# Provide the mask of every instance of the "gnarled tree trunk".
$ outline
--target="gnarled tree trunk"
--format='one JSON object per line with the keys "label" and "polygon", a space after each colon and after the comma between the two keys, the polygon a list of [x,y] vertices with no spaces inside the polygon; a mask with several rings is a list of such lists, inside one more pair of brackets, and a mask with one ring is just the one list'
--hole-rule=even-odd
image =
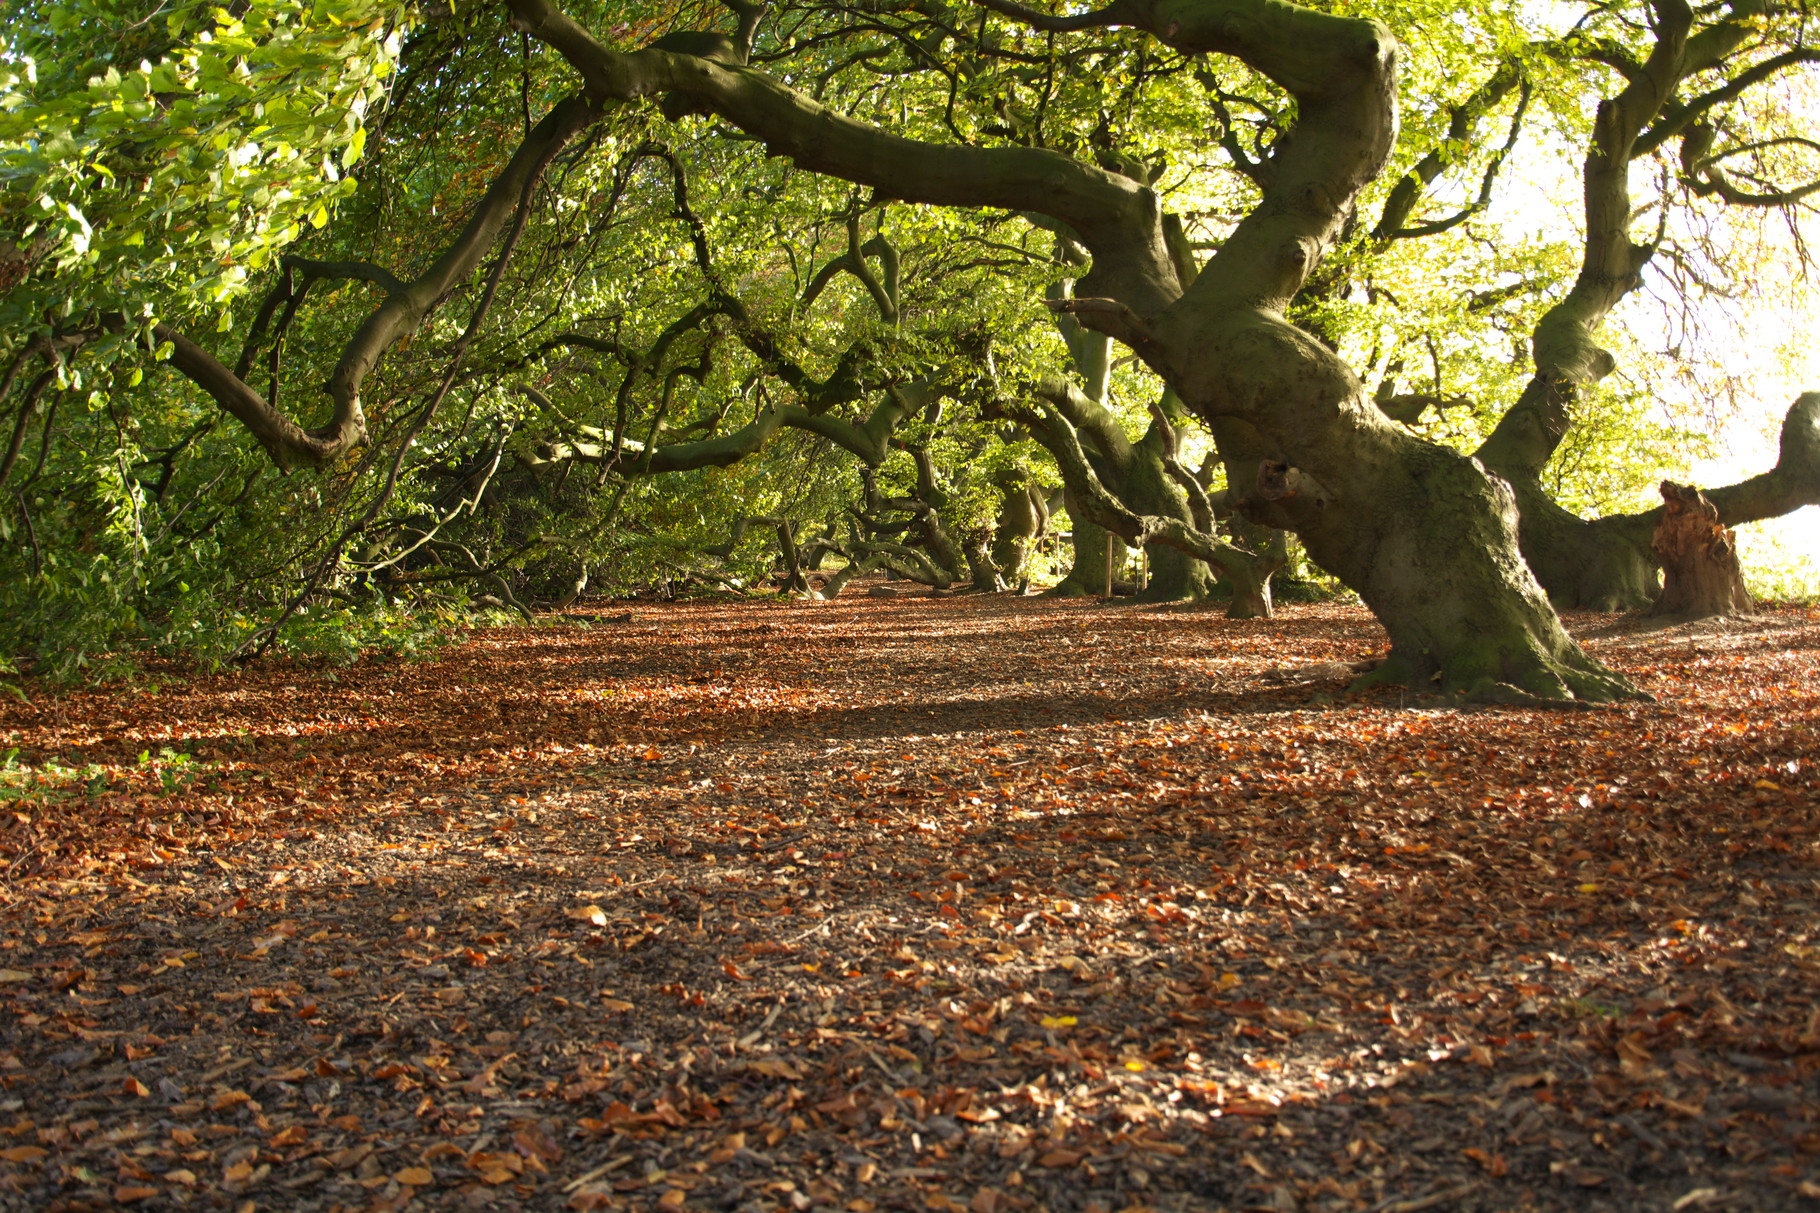
{"label": "gnarled tree trunk", "polygon": [[1732,532],[1721,523],[1718,510],[1698,488],[1663,481],[1659,487],[1664,500],[1652,547],[1665,575],[1662,593],[1649,612],[1651,616],[1689,619],[1754,614],[1754,604],[1743,580]]}
{"label": "gnarled tree trunk", "polygon": [[[1396,136],[1397,44],[1385,25],[1272,0],[1115,0],[1103,9],[1057,16],[1005,0],[985,0],[1033,28],[1062,31],[1118,25],[1144,31],[1184,55],[1220,54],[1238,59],[1290,94],[1295,123],[1270,149],[1262,197],[1190,283],[1167,238],[1160,197],[1144,180],[1042,148],[953,146],[910,139],[846,118],[759,71],[659,49],[615,52],[547,0],[507,0],[519,28],[548,43],[574,66],[592,97],[604,102],[682,93],[804,169],[874,187],[908,203],[1041,212],[1067,228],[1091,257],[1092,268],[1056,306],[1130,347],[1214,430],[1231,486],[1252,486],[1265,465],[1300,471],[1313,490],[1244,499],[1251,518],[1299,533],[1310,556],[1359,592],[1389,632],[1393,651],[1377,676],[1416,686],[1505,696],[1510,685],[1540,697],[1608,699],[1636,694],[1627,682],[1588,659],[1567,636],[1517,550],[1515,501],[1475,460],[1413,438],[1383,414],[1336,355],[1287,322],[1283,315],[1313,267],[1334,243],[1361,190],[1382,171]],[[1194,544],[1179,519],[1153,521]],[[1133,529],[1153,540],[1151,519]]]}
{"label": "gnarled tree trunk", "polygon": [[1023,467],[1006,470],[996,478],[1002,497],[1002,503],[992,537],[991,560],[1007,586],[1022,589],[1029,584],[1029,561],[1048,528],[1049,511],[1045,495]]}

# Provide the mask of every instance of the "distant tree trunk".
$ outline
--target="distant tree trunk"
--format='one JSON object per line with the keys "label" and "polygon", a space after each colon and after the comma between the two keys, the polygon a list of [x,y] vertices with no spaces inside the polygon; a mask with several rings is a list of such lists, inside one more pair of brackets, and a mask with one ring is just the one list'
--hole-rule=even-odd
{"label": "distant tree trunk", "polygon": [[561,610],[566,608],[578,601],[586,589],[589,581],[589,568],[584,560],[568,592],[555,604],[555,609]]}
{"label": "distant tree trunk", "polygon": [[[1136,511],[1192,521],[1193,513],[1185,492],[1167,472],[1164,460],[1173,457],[1173,435],[1154,424],[1133,447],[1122,482],[1113,491]],[[1206,600],[1211,594],[1218,574],[1205,562],[1182,551],[1160,544],[1149,544],[1149,580],[1138,595],[1142,601],[1160,603]]]}
{"label": "distant tree trunk", "polygon": [[1015,468],[1000,476],[998,480],[1003,499],[992,540],[991,558],[1007,585],[1016,585],[1027,581],[1030,558],[1047,528],[1049,513],[1044,495],[1033,482],[1025,469]]}
{"label": "distant tree trunk", "polygon": [[975,535],[968,536],[964,543],[963,550],[970,586],[976,592],[993,593],[1006,589],[1006,581],[990,550],[990,534],[983,531]]}
{"label": "distant tree trunk", "polygon": [[779,589],[780,594],[806,593],[809,588],[807,579],[802,566],[801,555],[795,539],[793,526],[789,521],[780,519],[777,523],[777,533],[785,567],[785,578]]}
{"label": "distant tree trunk", "polygon": [[839,549],[839,529],[837,520],[830,520],[824,523],[821,535],[803,547],[803,567],[810,572],[819,572],[828,554]]}
{"label": "distant tree trunk", "polygon": [[1289,563],[1286,534],[1254,523],[1236,515],[1230,525],[1235,539],[1257,556],[1255,562],[1237,562],[1221,572],[1234,597],[1227,617],[1236,619],[1271,618],[1275,613],[1270,580]]}
{"label": "distant tree trunk", "polygon": [[[1089,401],[1079,397],[1071,401],[1089,423],[1077,431],[1098,448],[1089,455],[1094,474],[1113,496],[1136,512],[1187,521],[1192,517],[1190,501],[1164,467],[1170,448],[1156,426],[1141,441],[1132,444],[1114,429],[1109,419],[1085,414]],[[1110,549],[1115,538],[1091,518],[1072,485],[1064,494],[1073,526],[1073,565],[1067,576],[1049,594],[1061,597],[1109,594],[1107,568],[1111,560],[1115,580],[1124,558]],[[1204,561],[1166,545],[1150,544],[1150,579],[1142,597],[1149,602],[1198,601],[1208,597],[1217,574]],[[1051,449],[1058,436],[1042,426],[1025,423],[1035,439]]]}
{"label": "distant tree trunk", "polygon": [[1664,590],[1648,614],[1652,616],[1694,619],[1726,615],[1754,614],[1754,605],[1742,578],[1732,532],[1720,523],[1718,510],[1698,488],[1665,481],[1659,487],[1665,503],[1651,546],[1664,571]]}
{"label": "distant tree trunk", "polygon": [[1072,563],[1069,571],[1060,582],[1047,592],[1047,596],[1065,598],[1097,595],[1104,591],[1104,572],[1111,535],[1103,528],[1087,520],[1079,508],[1070,508]]}
{"label": "distant tree trunk", "polygon": [[871,571],[877,566],[877,559],[870,557],[850,560],[847,564],[829,577],[819,592],[819,597],[825,600],[832,600],[839,596],[851,579]]}

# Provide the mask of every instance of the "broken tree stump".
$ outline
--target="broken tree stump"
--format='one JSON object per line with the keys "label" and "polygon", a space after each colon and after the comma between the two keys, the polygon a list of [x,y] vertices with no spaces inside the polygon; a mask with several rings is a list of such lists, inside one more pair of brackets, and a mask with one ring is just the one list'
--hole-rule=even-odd
{"label": "broken tree stump", "polygon": [[1732,532],[1721,524],[1717,510],[1700,489],[1663,480],[1659,488],[1665,504],[1652,541],[1652,550],[1663,568],[1663,588],[1649,616],[1694,619],[1728,615],[1754,614],[1754,604],[1742,578]]}

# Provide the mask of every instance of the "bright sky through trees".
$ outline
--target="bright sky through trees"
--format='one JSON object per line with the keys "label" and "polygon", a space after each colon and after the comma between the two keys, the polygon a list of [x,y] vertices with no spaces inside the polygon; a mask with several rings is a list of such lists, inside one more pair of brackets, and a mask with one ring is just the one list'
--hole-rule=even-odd
{"label": "bright sky through trees", "polygon": [[[1731,483],[1774,464],[1787,402],[1805,391],[1820,390],[1820,289],[1805,262],[1806,252],[1783,213],[1734,209],[1722,215],[1712,238],[1753,266],[1749,275],[1732,281],[1733,294],[1696,300],[1677,291],[1658,263],[1647,270],[1645,286],[1616,309],[1610,327],[1630,330],[1647,353],[1679,350],[1683,365],[1670,374],[1662,357],[1620,367],[1616,379],[1646,375],[1661,421],[1682,431],[1690,443],[1706,433],[1709,449],[1686,448],[1685,476],[1698,486]],[[1496,194],[1486,217],[1489,225],[1539,240],[1575,239],[1585,223],[1574,151],[1532,136],[1515,149],[1505,186]],[[1739,528],[1739,548],[1752,582],[1768,594],[1820,595],[1820,506],[1806,506],[1792,513]],[[1820,118],[1820,72],[1791,72],[1774,87],[1788,108]],[[1573,27],[1582,11],[1566,4],[1539,4],[1536,32],[1559,34]]]}

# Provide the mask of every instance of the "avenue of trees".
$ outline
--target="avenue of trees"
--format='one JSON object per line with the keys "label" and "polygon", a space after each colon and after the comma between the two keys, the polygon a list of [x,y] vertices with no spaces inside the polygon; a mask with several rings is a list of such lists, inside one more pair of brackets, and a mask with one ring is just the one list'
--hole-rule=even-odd
{"label": "avenue of trees", "polygon": [[[1752,0],[1382,6],[1266,0],[845,0],[529,0],[412,6],[380,0],[241,0],[224,6],[132,0],[25,0],[0,45],[0,659],[56,675],[147,646],[229,661],[284,647],[410,646],[476,601],[515,611],[596,590],[686,579],[741,589],[782,567],[787,591],[831,596],[865,570],[982,592],[1024,586],[1046,546],[1063,594],[1125,588],[1159,601],[1224,596],[1238,615],[1268,613],[1273,575],[1305,563],[1357,593],[1390,634],[1377,679],[1486,697],[1616,699],[1635,693],[1565,635],[1553,607],[1640,608],[1658,595],[1656,482],[1677,469],[1659,398],[1720,332],[1620,324],[1645,296],[1684,308],[1750,292],[1768,258],[1796,259],[1820,178],[1820,83],[1806,5]],[[1718,525],[1735,527],[1820,501],[1820,393],[1790,404],[1776,466],[1736,485],[1704,486]],[[1547,203],[1576,217],[1551,237],[1527,215]]]}

